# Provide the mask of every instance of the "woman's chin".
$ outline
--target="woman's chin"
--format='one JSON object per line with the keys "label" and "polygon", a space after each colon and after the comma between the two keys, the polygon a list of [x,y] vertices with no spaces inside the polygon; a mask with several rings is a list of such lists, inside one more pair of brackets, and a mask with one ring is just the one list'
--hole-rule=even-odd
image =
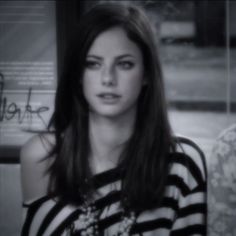
{"label": "woman's chin", "polygon": [[90,114],[94,116],[95,117],[107,118],[112,119],[118,119],[122,117],[129,117],[133,115],[134,113],[134,109],[121,109],[117,107],[105,107],[107,108],[92,110],[90,110]]}

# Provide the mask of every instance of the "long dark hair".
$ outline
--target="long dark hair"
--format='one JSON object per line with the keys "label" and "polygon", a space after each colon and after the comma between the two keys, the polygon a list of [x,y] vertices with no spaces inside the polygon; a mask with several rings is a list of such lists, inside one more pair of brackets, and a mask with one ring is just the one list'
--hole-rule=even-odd
{"label": "long dark hair", "polygon": [[141,9],[135,6],[126,6],[118,4],[109,4],[104,5],[97,5],[84,15],[79,23],[72,40],[69,45],[65,59],[64,64],[63,72],[59,79],[55,102],[55,111],[50,124],[55,128],[56,143],[53,152],[56,157],[50,169],[51,179],[50,192],[55,193],[64,200],[76,204],[80,203],[82,194],[89,194],[94,192],[93,186],[88,184],[86,180],[91,178],[92,174],[89,166],[88,155],[90,149],[90,145],[88,135],[88,105],[84,97],[81,84],[86,56],[91,45],[97,36],[102,32],[116,26],[122,27],[127,34],[128,38],[138,45],[142,52],[144,60],[145,75],[148,84],[144,86],[139,97],[134,131],[131,137],[128,141],[120,157],[118,166],[122,171],[122,204],[126,207],[126,202],[128,202],[129,207],[136,210],[143,210],[158,206],[162,199],[169,169],[169,160],[168,155],[174,148],[167,116],[167,112],[161,68],[157,53],[152,29],[148,19]]}

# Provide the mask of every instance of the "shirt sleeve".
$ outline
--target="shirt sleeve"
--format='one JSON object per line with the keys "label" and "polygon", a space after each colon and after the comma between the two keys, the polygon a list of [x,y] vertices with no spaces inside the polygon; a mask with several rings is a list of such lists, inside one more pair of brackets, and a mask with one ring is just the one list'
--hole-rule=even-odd
{"label": "shirt sleeve", "polygon": [[207,229],[207,192],[206,175],[205,162],[198,153],[191,152],[191,156],[186,154],[182,154],[176,157],[176,161],[178,165],[177,173],[179,181],[178,185],[180,189],[177,200],[178,204],[178,208],[175,220],[173,224],[171,236],[186,235],[206,235]]}

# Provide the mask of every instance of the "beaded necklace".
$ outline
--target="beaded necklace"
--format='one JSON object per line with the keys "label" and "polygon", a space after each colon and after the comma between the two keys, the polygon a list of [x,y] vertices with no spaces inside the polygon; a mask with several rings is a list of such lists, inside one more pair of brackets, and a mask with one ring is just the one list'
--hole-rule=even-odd
{"label": "beaded necklace", "polygon": [[[99,232],[98,223],[99,218],[101,214],[102,210],[100,211],[97,210],[94,203],[89,204],[85,201],[83,205],[79,207],[80,211],[80,213],[77,220],[73,222],[67,230],[67,236],[75,236],[79,235],[84,236],[100,236],[102,232]],[[128,236],[130,232],[131,228],[135,223],[137,218],[137,214],[133,211],[127,212],[123,209],[122,214],[121,221],[118,227],[118,231],[114,234],[111,236]]]}
{"label": "beaded necklace", "polygon": [[[95,200],[89,197],[81,192],[81,195],[83,200],[82,206],[78,207],[79,213],[78,218],[68,227],[66,232],[66,236],[105,236],[101,229],[100,230],[98,224],[101,215],[104,209],[98,210],[95,204]],[[130,231],[132,227],[135,223],[137,219],[137,213],[133,211],[127,210],[123,208],[121,214],[121,219],[116,232],[108,236],[126,236],[130,235]],[[118,192],[121,186],[115,184],[111,184],[110,189],[107,195],[111,194],[115,192]],[[90,180],[86,179],[85,181],[89,186],[90,182],[96,180],[94,179]],[[118,169],[119,176],[123,170]],[[126,199],[126,206],[130,206],[129,205]]]}

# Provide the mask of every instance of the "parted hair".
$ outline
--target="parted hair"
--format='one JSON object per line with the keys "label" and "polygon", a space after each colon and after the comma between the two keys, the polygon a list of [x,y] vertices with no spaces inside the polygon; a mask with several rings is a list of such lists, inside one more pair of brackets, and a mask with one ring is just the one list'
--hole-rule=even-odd
{"label": "parted hair", "polygon": [[90,150],[90,142],[88,134],[88,119],[89,113],[88,105],[83,93],[82,83],[84,67],[87,53],[97,36],[101,33],[113,27],[121,27],[126,33],[128,38],[132,41],[140,48],[144,61],[145,78],[147,78],[147,84],[143,87],[138,99],[135,125],[134,130],[130,138],[125,144],[124,148],[119,158],[118,167],[121,171],[122,175],[122,185],[121,194],[123,207],[128,207],[137,210],[149,209],[158,206],[162,200],[165,189],[168,174],[170,166],[168,155],[175,149],[167,116],[167,109],[164,91],[163,78],[154,36],[153,30],[148,18],[141,7],[117,4],[100,4],[95,6],[83,15],[74,31],[72,39],[69,42],[63,65],[62,73],[59,78],[55,101],[55,110],[49,126],[55,130],[56,144],[51,154],[56,156],[49,170],[50,176],[50,185],[49,192],[58,196],[64,200],[73,204],[80,204],[82,199],[82,195],[91,196],[95,191],[91,181],[85,181],[92,178],[92,173],[90,167],[88,157]]}

